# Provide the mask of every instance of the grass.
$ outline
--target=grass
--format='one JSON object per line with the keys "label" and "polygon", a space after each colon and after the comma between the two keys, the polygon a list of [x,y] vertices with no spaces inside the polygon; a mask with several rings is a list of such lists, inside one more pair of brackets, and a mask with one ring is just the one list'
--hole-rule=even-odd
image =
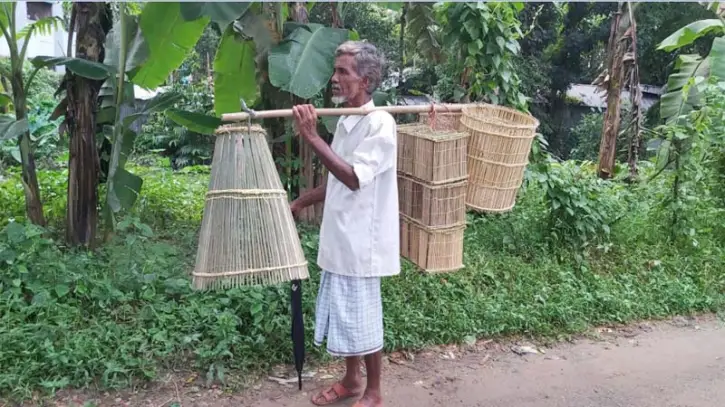
{"label": "grass", "polygon": [[[289,286],[239,288],[220,293],[201,293],[190,290],[188,273],[192,266],[208,171],[196,167],[179,174],[163,168],[134,168],[144,176],[144,193],[115,240],[92,254],[68,250],[31,227],[13,222],[0,235],[0,393],[19,400],[39,389],[50,392],[66,386],[126,387],[137,381],[153,379],[162,369],[188,367],[204,371],[210,381],[223,379],[230,368],[248,373],[291,361]],[[725,302],[725,257],[714,236],[700,235],[697,249],[669,243],[660,229],[652,226],[661,216],[653,207],[655,193],[636,197],[634,209],[612,227],[610,239],[578,251],[550,240],[548,213],[539,187],[530,185],[511,214],[496,216],[470,216],[465,239],[465,270],[445,275],[422,275],[404,260],[401,275],[383,280],[386,351],[465,341],[468,336],[487,337],[517,334],[555,337],[583,331],[591,325],[722,309]],[[40,177],[52,230],[59,228],[63,210],[64,173],[41,171]],[[316,360],[327,357],[312,345],[314,303],[320,272],[313,266],[311,280],[302,285],[308,352]],[[13,174],[0,188],[1,217],[21,219],[23,199]],[[315,228],[299,227],[306,256],[315,263],[318,237]]]}

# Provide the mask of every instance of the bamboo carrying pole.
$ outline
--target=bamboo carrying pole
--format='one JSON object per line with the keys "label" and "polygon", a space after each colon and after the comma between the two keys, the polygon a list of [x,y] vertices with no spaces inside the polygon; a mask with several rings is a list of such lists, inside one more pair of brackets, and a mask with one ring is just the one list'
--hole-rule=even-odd
{"label": "bamboo carrying pole", "polygon": [[[316,110],[317,116],[365,115],[374,111],[385,111],[391,114],[400,114],[423,113],[434,111],[437,112],[461,112],[465,104],[427,104],[425,105],[403,106],[377,106],[370,108],[366,107],[352,108],[320,108]],[[221,118],[223,122],[230,122],[245,121],[251,119],[261,119],[274,118],[293,117],[293,109],[280,109],[278,110],[269,110],[263,111],[240,112],[223,114]]]}

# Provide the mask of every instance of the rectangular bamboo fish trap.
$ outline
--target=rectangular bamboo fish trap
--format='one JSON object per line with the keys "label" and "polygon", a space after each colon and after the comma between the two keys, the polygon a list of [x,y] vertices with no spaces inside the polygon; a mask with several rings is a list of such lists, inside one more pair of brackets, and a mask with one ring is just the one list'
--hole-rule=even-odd
{"label": "rectangular bamboo fish trap", "polygon": [[424,226],[401,214],[400,219],[400,230],[401,236],[400,240],[401,254],[423,270],[429,273],[451,272],[463,268],[463,245],[464,233],[466,226],[462,225],[444,228],[431,228]]}
{"label": "rectangular bamboo fish trap", "polygon": [[467,180],[453,182],[448,184],[430,185],[404,175],[398,175],[398,184],[400,213],[413,219],[423,225],[431,227],[456,226],[466,224],[465,196]]}
{"label": "rectangular bamboo fish trap", "polygon": [[531,147],[539,122],[532,116],[512,109],[493,105],[463,106],[461,122],[470,134],[468,141],[468,172],[469,178],[466,197],[466,204],[469,209],[484,212],[498,213],[509,211],[514,207],[518,190],[522,182]]}
{"label": "rectangular bamboo fish trap", "polygon": [[463,180],[467,178],[466,156],[467,140],[468,134],[456,131],[433,130],[429,126],[420,124],[398,125],[398,172],[434,185]]}
{"label": "rectangular bamboo fish trap", "polygon": [[241,285],[272,284],[309,278],[308,268],[289,206],[287,194],[283,187],[267,144],[265,131],[259,126],[228,125],[218,129],[212,164],[212,169],[201,228],[195,269],[193,273],[193,285],[194,289],[227,288]]}
{"label": "rectangular bamboo fish trap", "polygon": [[461,124],[461,112],[454,112],[436,113],[432,119],[430,113],[419,113],[419,121],[421,124],[425,124],[435,130],[458,131],[463,131],[463,128]]}

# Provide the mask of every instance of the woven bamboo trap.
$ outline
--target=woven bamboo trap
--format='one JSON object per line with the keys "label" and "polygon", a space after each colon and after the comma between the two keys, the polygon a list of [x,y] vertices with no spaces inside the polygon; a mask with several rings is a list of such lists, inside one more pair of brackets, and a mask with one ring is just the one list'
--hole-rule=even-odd
{"label": "woven bamboo trap", "polygon": [[466,224],[466,209],[465,204],[466,180],[452,182],[448,184],[434,185],[429,185],[407,176],[400,174],[398,178],[399,206],[400,213],[413,219],[423,225],[430,227],[460,226]]}
{"label": "woven bamboo trap", "polygon": [[422,124],[426,124],[434,130],[453,131],[462,131],[463,127],[461,124],[461,118],[462,114],[459,112],[447,112],[443,113],[436,113],[432,119],[430,113],[423,113],[419,114],[419,122]]}
{"label": "woven bamboo trap", "polygon": [[452,272],[463,268],[463,244],[465,225],[443,228],[431,228],[424,226],[401,214],[400,219],[400,237],[401,256],[408,259],[424,271],[430,273]]}
{"label": "woven bamboo trap", "polygon": [[193,275],[193,285],[194,289],[221,288],[259,284],[265,285],[309,278],[308,269],[287,198],[267,144],[265,131],[259,126],[228,125],[218,129],[213,158],[211,175],[202,222],[195,268]]}
{"label": "woven bamboo trap", "polygon": [[440,184],[463,180],[467,177],[466,155],[468,133],[453,131],[433,130],[429,126],[420,124],[398,125],[398,172],[413,177],[430,184]]}
{"label": "woven bamboo trap", "polygon": [[468,159],[468,173],[469,179],[466,197],[466,204],[468,208],[479,211],[497,213],[509,211],[514,207],[518,190],[522,182],[531,147],[539,122],[534,117],[505,107],[490,105],[463,106],[461,123],[470,134],[467,151]]}

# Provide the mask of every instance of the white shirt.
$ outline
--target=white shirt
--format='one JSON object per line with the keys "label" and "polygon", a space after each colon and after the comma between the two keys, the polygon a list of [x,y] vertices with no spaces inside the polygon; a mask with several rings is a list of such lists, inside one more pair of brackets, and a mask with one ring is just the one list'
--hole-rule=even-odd
{"label": "white shirt", "polygon": [[[320,244],[317,263],[322,269],[329,272],[353,277],[380,277],[400,274],[399,225],[399,212],[397,178],[397,127],[394,119],[388,112],[376,111],[364,116],[343,116],[339,119],[331,146],[333,151],[352,166],[359,182],[359,190],[353,191],[329,172],[320,235]],[[363,107],[374,107],[372,100]]]}

